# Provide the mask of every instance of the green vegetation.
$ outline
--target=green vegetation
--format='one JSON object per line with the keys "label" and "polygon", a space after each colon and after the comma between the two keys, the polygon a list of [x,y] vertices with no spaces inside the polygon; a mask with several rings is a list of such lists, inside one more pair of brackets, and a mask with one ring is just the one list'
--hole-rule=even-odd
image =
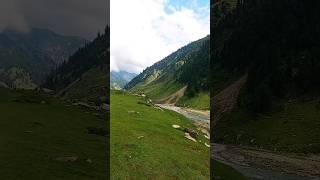
{"label": "green vegetation", "polygon": [[0,65],[3,69],[0,73],[0,81],[5,82],[9,86],[14,86],[13,82],[17,79],[23,79],[27,77],[15,77],[15,73],[11,72],[11,68],[18,68],[24,71],[24,74],[28,74],[33,82],[39,85],[44,81],[48,73],[52,69],[63,62],[79,48],[85,44],[85,40],[81,38],[59,35],[49,30],[36,28],[32,28],[27,34],[12,30],[5,30],[0,33],[0,45],[1,49],[0,54]]}
{"label": "green vegetation", "polygon": [[177,83],[176,81],[171,79],[172,77],[168,78],[164,78],[156,82],[151,82],[150,84],[144,85],[145,84],[141,85],[139,84],[131,89],[130,88],[130,92],[135,93],[143,92],[144,93],[150,98],[157,102],[162,100],[165,99],[172,94],[173,94],[183,87],[182,85]]}
{"label": "green vegetation", "polygon": [[106,179],[107,145],[105,134],[101,133],[106,128],[107,122],[105,113],[86,109],[66,103],[46,95],[40,94],[33,91],[10,91],[6,89],[0,89],[0,112],[1,116],[0,127],[0,141],[1,147],[0,160],[0,175],[1,179]]}
{"label": "green vegetation", "polygon": [[[67,62],[65,62],[51,72],[51,74],[47,77],[46,81],[43,86],[54,90],[59,91],[65,88],[69,85],[78,80],[82,78],[82,75],[91,70],[92,72],[92,68],[100,68],[101,71],[109,69],[109,65],[107,59],[109,56],[108,45],[109,47],[109,27],[106,27],[104,34],[100,35],[100,34],[91,42],[87,44],[72,55]],[[105,71],[105,75],[110,72]],[[104,84],[108,84],[107,80]],[[104,91],[109,90],[109,88]]]}
{"label": "green vegetation", "polygon": [[208,110],[210,109],[210,105],[209,101],[210,101],[209,93],[207,92],[201,92],[190,98],[188,98],[185,96],[180,99],[177,103],[176,105],[182,107],[186,107],[196,109],[204,110]]}
{"label": "green vegetation", "polygon": [[109,79],[108,67],[105,66],[101,68],[99,67],[94,67],[90,69],[82,75],[80,80],[76,83],[69,89],[63,94],[63,97],[70,99],[77,100],[79,100],[87,102],[99,102],[97,101],[106,102],[109,98],[109,87],[108,83]]}
{"label": "green vegetation", "polygon": [[[221,5],[215,5],[219,10],[213,16],[216,20],[212,30],[214,35],[212,43],[211,70],[211,93],[216,94],[222,91],[230,83],[247,73],[247,79],[238,98],[237,104],[231,112],[226,112],[221,119],[216,119],[214,139],[219,143],[243,144],[274,151],[304,153],[320,153],[320,130],[318,102],[320,96],[319,91],[320,56],[319,52],[320,46],[320,36],[316,27],[320,26],[318,19],[320,15],[318,10],[320,3],[301,2],[297,0],[287,1],[266,0],[254,1],[246,0],[238,2],[236,8],[227,10]],[[213,112],[218,114],[224,112]]]}
{"label": "green vegetation", "polygon": [[[162,60],[147,68],[143,72],[137,76],[125,86],[125,89],[135,93],[144,93],[155,101],[158,102],[163,102],[177,93],[182,94],[173,102],[177,102],[181,96],[185,97],[183,101],[190,105],[203,108],[205,106],[194,104],[199,97],[204,97],[200,94],[209,90],[208,86],[209,60],[209,55],[210,35],[206,37],[191,43],[179,49]],[[209,105],[209,98],[199,98],[206,101],[200,103]],[[187,88],[184,92],[177,92],[186,86]]]}
{"label": "green vegetation", "polygon": [[234,169],[230,167],[219,162],[213,160],[212,167],[213,174],[215,179],[218,180],[245,180],[248,178],[245,178],[242,174],[238,172]]}
{"label": "green vegetation", "polygon": [[110,122],[111,132],[110,136],[111,160],[111,179],[138,179],[142,177],[146,179],[189,179],[193,177],[199,179],[209,179],[210,169],[209,163],[210,159],[209,148],[204,145],[204,142],[209,143],[207,139],[199,135],[199,139],[202,143],[192,141],[185,138],[183,131],[172,127],[174,123],[184,128],[187,127],[195,129],[194,125],[187,119],[183,116],[172,111],[158,109],[149,104],[145,103],[143,98],[131,95],[122,91],[112,91],[111,96],[111,118]]}
{"label": "green vegetation", "polygon": [[320,122],[317,120],[320,116],[319,102],[313,101],[302,102],[298,100],[297,101],[286,103],[276,112],[271,112],[269,113],[256,115],[242,109],[238,109],[226,116],[217,124],[216,131],[216,141],[222,143],[244,144],[277,151],[303,153],[316,153],[320,152]]}

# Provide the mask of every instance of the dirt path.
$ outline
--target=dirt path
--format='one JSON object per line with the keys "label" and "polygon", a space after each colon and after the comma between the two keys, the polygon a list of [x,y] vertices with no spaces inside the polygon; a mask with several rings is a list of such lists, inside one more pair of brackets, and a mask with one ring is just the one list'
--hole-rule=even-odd
{"label": "dirt path", "polygon": [[320,175],[320,157],[314,156],[307,157],[287,154],[286,155],[280,154],[276,154],[272,152],[263,150],[252,149],[252,148],[227,145],[216,144],[212,143],[211,146],[212,158],[220,162],[230,166],[234,168],[243,174],[251,179],[290,180],[299,180],[310,179],[314,180],[319,179]]}

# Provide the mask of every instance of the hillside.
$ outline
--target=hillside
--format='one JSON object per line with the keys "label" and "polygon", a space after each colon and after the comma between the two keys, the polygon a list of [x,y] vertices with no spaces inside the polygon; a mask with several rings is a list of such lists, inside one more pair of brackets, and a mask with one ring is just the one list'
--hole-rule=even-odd
{"label": "hillside", "polygon": [[209,107],[208,78],[207,78],[209,70],[208,66],[209,64],[209,53],[210,35],[197,41],[191,43],[179,49],[162,60],[147,68],[126,85],[125,89],[129,90],[134,93],[144,93],[156,102],[163,103],[173,103],[182,106],[186,106],[201,109],[208,109]]}
{"label": "hillside", "polygon": [[[141,179],[142,176],[145,179],[188,179],[192,178],[201,179],[210,179],[209,163],[210,149],[204,144],[209,142],[190,120],[178,113],[160,108],[147,103],[143,97],[135,96],[129,93],[122,91],[117,91],[111,90],[110,137],[110,158],[111,165],[110,170],[111,179]],[[195,130],[198,134],[196,142],[189,140],[185,136],[184,128],[190,128]],[[171,126],[174,124],[181,126],[181,128],[176,129]]]}
{"label": "hillside", "polygon": [[53,90],[56,92],[56,96],[77,100],[88,101],[98,103],[109,101],[109,96],[108,98],[109,90],[109,66],[108,62],[109,52],[109,28],[107,27],[104,34],[99,34],[92,42],[87,44],[72,55],[66,63],[62,63],[58,68],[54,69],[48,77],[46,81],[42,86]]}
{"label": "hillside", "polygon": [[[268,149],[277,152],[316,153],[320,153],[319,116],[318,109],[320,96],[319,88],[320,57],[318,52],[320,48],[319,21],[320,14],[318,10],[320,3],[301,2],[297,0],[289,1],[261,0],[256,2],[248,0],[224,15],[212,30],[214,35],[212,43],[212,60],[210,73],[213,114],[214,141],[218,143],[239,144]],[[229,102],[230,98],[223,92],[234,92],[233,102]],[[240,86],[236,85],[245,75],[246,77]]]}
{"label": "hillside", "polygon": [[115,72],[117,71],[111,71],[110,76],[110,88],[113,89],[121,89],[136,76],[138,75],[134,73],[130,73],[125,71],[121,71]]}
{"label": "hillside", "polygon": [[4,87],[32,89],[44,82],[46,76],[50,70],[68,60],[68,57],[85,44],[85,40],[81,38],[61,35],[45,29],[32,28],[29,32],[18,32],[11,30],[5,30],[0,33],[0,80],[3,88]]}
{"label": "hillside", "polygon": [[53,97],[46,94],[28,90],[12,90],[0,88],[0,110],[1,116],[0,137],[0,144],[7,144],[1,148],[0,175],[1,179],[46,179],[50,177],[54,179],[106,179],[107,159],[106,137],[105,133],[107,129],[107,115],[105,111],[98,111],[76,106]]}

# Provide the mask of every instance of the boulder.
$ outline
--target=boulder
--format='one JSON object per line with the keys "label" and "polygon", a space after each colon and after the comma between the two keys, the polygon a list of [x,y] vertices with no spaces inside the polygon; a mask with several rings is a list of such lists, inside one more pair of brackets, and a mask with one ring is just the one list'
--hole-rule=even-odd
{"label": "boulder", "polygon": [[189,133],[191,137],[196,138],[197,138],[198,133],[196,133],[198,132],[190,128],[186,128],[185,127],[184,132]]}
{"label": "boulder", "polygon": [[185,136],[184,137],[195,142],[197,142],[197,140],[192,137],[191,137],[189,133],[185,132]]}
{"label": "boulder", "polygon": [[176,129],[179,129],[180,127],[180,125],[173,124],[172,127]]}

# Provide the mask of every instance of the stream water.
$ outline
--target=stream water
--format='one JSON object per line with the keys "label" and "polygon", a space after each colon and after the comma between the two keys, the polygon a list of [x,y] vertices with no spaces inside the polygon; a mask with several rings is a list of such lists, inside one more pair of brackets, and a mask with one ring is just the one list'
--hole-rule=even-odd
{"label": "stream water", "polygon": [[171,110],[177,112],[194,121],[205,121],[210,122],[210,112],[208,111],[200,111],[184,108],[179,107],[169,104],[155,104],[158,106],[165,109]]}
{"label": "stream water", "polygon": [[[280,172],[262,168],[246,165],[246,166],[226,160],[221,156],[221,152],[225,152],[225,154],[231,153],[230,156],[231,157],[233,156],[232,152],[228,152],[227,146],[216,144],[212,144],[211,148],[215,148],[211,150],[213,155],[212,154],[212,158],[222,163],[232,167],[243,174],[250,179],[255,180],[261,179],[262,180],[307,180],[311,179],[313,180],[315,178],[302,177],[297,175],[284,173],[285,172]],[[155,104],[158,106],[162,108],[174,111],[183,115],[187,118],[195,122],[200,122],[205,125],[209,128],[210,120],[210,111],[201,111],[190,109],[178,107],[170,104]],[[320,180],[318,179],[316,178],[316,180]]]}

